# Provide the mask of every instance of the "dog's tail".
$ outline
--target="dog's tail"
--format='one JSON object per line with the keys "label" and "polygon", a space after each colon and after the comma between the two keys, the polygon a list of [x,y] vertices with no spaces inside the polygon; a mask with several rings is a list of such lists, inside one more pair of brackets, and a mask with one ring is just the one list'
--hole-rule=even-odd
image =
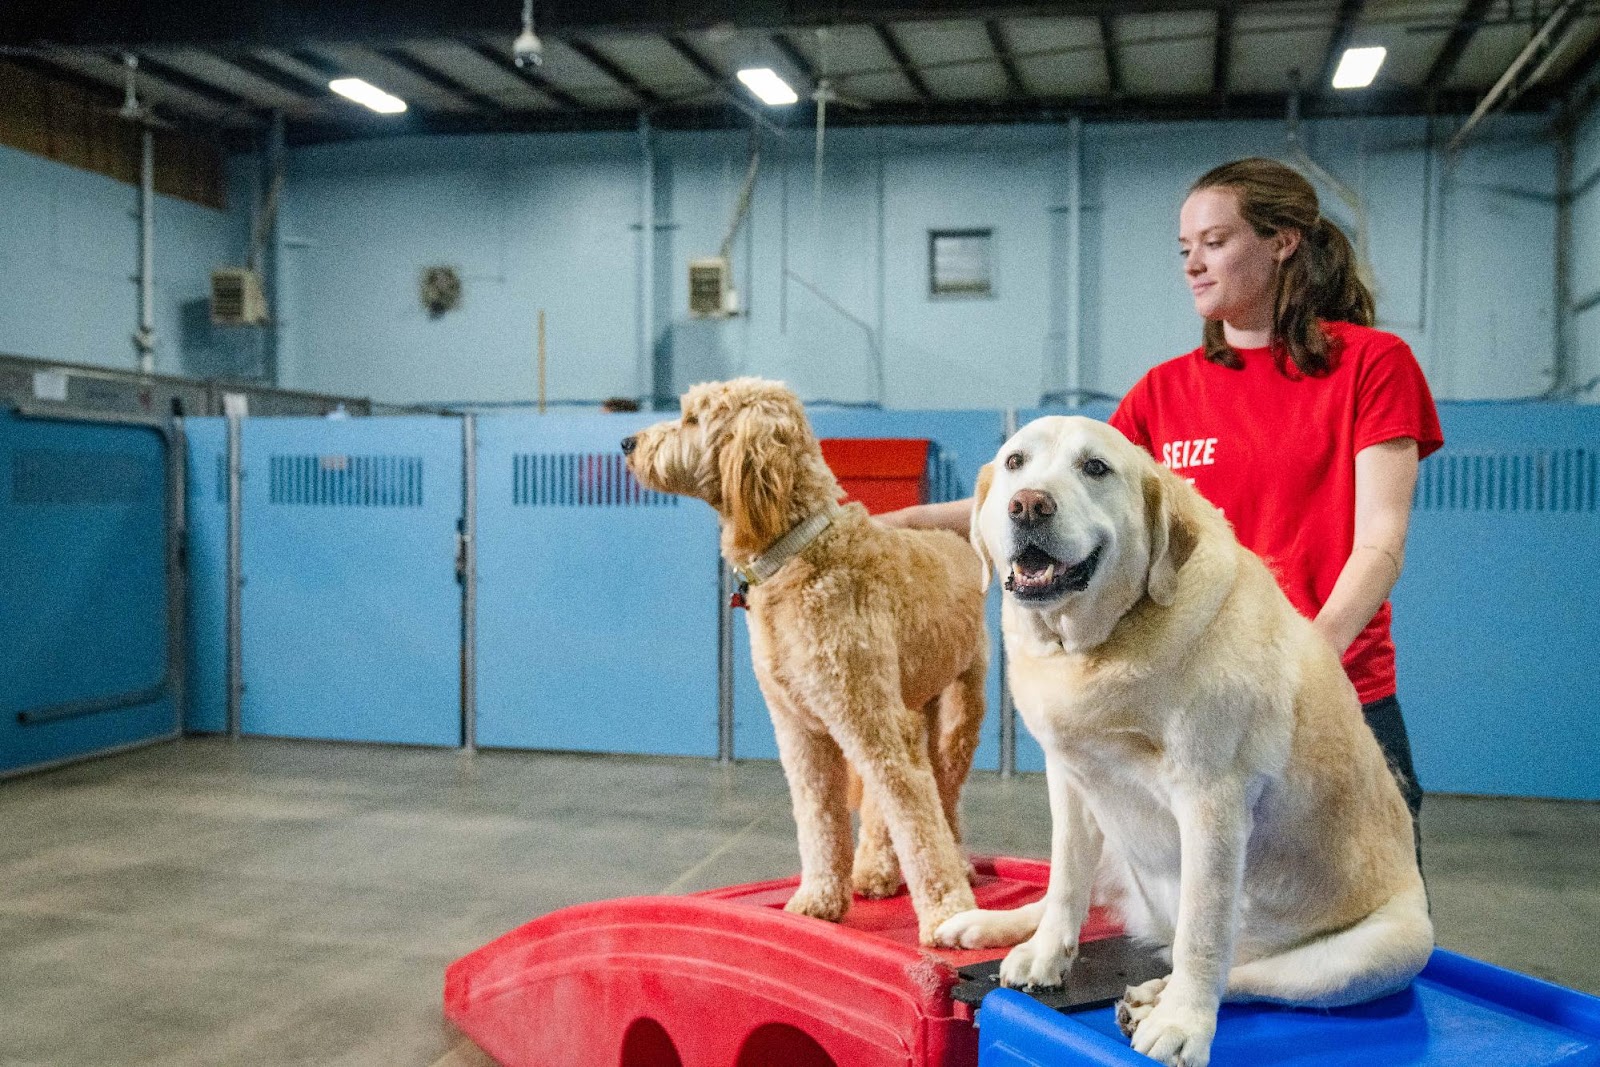
{"label": "dog's tail", "polygon": [[1422,970],[1434,946],[1433,929],[1427,906],[1426,893],[1419,879],[1352,926],[1318,937],[1286,951],[1238,965],[1230,972],[1225,1001],[1264,1001],[1327,1008],[1357,1004],[1398,991]]}

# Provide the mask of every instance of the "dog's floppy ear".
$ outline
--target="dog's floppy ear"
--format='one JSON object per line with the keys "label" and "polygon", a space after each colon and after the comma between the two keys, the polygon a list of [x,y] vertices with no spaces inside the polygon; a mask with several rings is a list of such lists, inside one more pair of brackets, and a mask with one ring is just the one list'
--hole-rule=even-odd
{"label": "dog's floppy ear", "polygon": [[1147,579],[1147,591],[1152,601],[1163,607],[1171,607],[1177,596],[1178,572],[1192,553],[1195,542],[1193,530],[1179,513],[1178,488],[1175,478],[1151,472],[1143,478],[1145,515],[1150,547],[1150,561]]}
{"label": "dog's floppy ear", "polygon": [[758,552],[764,550],[785,533],[787,528],[787,505],[793,494],[796,474],[795,450],[783,444],[771,419],[759,405],[744,408],[736,417],[731,434],[722,446],[718,458],[724,508],[734,528],[735,543]]}
{"label": "dog's floppy ear", "polygon": [[981,588],[986,593],[989,589],[993,564],[980,530],[979,519],[981,509],[992,485],[994,473],[994,466],[992,462],[983,466],[979,471],[976,483],[969,528],[969,536],[971,543],[979,558],[982,567]]}

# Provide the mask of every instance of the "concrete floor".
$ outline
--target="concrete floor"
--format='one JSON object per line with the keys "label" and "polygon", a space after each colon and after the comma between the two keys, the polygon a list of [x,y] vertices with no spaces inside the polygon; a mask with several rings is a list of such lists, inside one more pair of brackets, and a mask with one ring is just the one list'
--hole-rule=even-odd
{"label": "concrete floor", "polygon": [[[478,754],[254,740],[191,739],[0,784],[0,1065],[296,1064],[467,1067],[488,1061],[440,1017],[442,974],[447,963],[515,925],[563,905],[626,894],[673,893],[789,874],[798,864],[782,774],[772,763],[720,768],[707,762],[509,753]],[[1600,805],[1431,796],[1425,808],[1424,854],[1441,945],[1596,994],[1600,984]],[[1048,812],[1042,777],[977,774],[966,792],[968,839],[974,851],[1027,856],[1047,853]]]}

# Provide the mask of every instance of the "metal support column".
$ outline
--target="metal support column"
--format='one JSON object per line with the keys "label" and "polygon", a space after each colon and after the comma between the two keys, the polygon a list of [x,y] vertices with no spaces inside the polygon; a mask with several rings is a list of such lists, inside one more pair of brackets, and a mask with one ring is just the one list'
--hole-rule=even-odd
{"label": "metal support column", "polygon": [[141,130],[141,156],[139,210],[139,325],[133,337],[138,359],[139,373],[152,374],[155,368],[154,357],[155,337],[154,314],[154,231],[154,135],[152,126],[142,125]]}
{"label": "metal support column", "polygon": [[734,664],[734,620],[731,599],[734,587],[732,571],[719,557],[718,564],[719,583],[718,588],[719,605],[718,622],[718,763],[731,764],[734,758]]}
{"label": "metal support column", "polygon": [[230,413],[227,417],[227,474],[228,496],[226,573],[227,731],[229,738],[235,740],[240,737],[243,686],[241,648],[241,592],[244,581],[241,571],[242,470],[241,463],[241,416]]}
{"label": "metal support column", "polygon": [[469,753],[476,751],[477,718],[476,665],[477,555],[477,513],[476,416],[469,414],[462,419],[463,470],[463,513],[458,522],[458,576],[462,589],[462,631],[461,680],[462,749]]}

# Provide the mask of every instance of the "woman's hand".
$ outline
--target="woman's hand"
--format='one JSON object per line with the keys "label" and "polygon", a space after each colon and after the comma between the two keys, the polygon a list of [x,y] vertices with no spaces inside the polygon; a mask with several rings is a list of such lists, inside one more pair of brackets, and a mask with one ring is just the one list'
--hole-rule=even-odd
{"label": "woman's hand", "polygon": [[875,516],[877,521],[889,527],[919,529],[948,529],[966,538],[969,532],[973,503],[971,498],[931,504],[914,505]]}

